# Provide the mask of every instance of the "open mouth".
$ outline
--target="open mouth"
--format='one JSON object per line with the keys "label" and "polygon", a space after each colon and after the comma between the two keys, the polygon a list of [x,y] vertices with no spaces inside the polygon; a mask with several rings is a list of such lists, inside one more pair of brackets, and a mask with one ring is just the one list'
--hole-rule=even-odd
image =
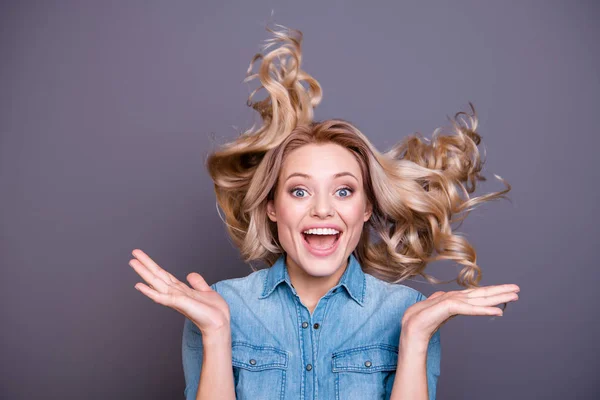
{"label": "open mouth", "polygon": [[338,242],[340,237],[342,233],[340,232],[336,234],[312,234],[302,233],[304,240],[309,247],[317,251],[326,251],[331,249],[335,247]]}

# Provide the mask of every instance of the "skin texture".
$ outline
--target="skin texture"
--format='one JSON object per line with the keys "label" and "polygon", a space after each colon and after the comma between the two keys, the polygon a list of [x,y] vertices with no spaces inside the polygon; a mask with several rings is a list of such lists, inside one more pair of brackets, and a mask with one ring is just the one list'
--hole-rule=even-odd
{"label": "skin texture", "polygon": [[[273,201],[269,201],[267,207],[268,217],[277,224],[279,241],[286,253],[286,261],[291,281],[302,302],[312,313],[318,301],[332,287],[338,283],[346,268],[348,258],[358,244],[364,223],[371,217],[371,207],[366,198],[360,166],[351,152],[340,145],[328,143],[306,145],[292,151],[286,157],[279,176],[279,182]],[[312,255],[305,247],[302,231],[306,226],[318,226],[333,223],[341,229],[340,243],[334,253],[325,257]],[[309,176],[289,176],[296,173],[304,174]],[[340,173],[348,173],[352,175],[334,176]]]}

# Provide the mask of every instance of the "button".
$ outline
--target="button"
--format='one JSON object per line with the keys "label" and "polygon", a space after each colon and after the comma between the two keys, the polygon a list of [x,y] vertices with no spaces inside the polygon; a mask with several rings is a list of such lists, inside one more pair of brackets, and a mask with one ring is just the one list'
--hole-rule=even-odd
{"label": "button", "polygon": [[308,327],[308,323],[307,322],[303,322],[302,324],[302,328],[307,328]]}
{"label": "button", "polygon": [[252,359],[249,361],[251,365],[255,365],[256,364],[256,360],[254,359]]}
{"label": "button", "polygon": [[309,363],[306,367],[307,372],[308,371],[311,371],[312,369],[312,365],[310,364]]}
{"label": "button", "polygon": [[315,323],[313,326],[314,329],[318,329],[320,325],[318,324],[320,323]]}
{"label": "button", "polygon": [[366,361],[364,365],[367,367],[371,367],[372,365],[371,361]]}

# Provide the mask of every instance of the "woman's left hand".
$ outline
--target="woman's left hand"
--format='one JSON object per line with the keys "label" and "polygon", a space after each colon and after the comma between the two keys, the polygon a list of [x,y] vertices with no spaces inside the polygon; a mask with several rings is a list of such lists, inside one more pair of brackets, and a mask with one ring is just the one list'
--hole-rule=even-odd
{"label": "woman's left hand", "polygon": [[518,300],[519,286],[512,284],[503,284],[447,292],[439,291],[434,293],[428,298],[414,304],[407,309],[402,319],[402,336],[409,337],[411,342],[417,341],[427,344],[434,333],[446,322],[457,315],[471,315],[500,316],[504,313],[496,305]]}

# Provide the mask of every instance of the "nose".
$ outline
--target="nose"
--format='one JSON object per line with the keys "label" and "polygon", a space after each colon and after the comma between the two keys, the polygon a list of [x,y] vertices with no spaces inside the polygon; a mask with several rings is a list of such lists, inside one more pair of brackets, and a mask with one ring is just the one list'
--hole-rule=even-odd
{"label": "nose", "polygon": [[329,195],[325,192],[320,194],[313,197],[315,199],[313,206],[311,210],[311,216],[313,216],[321,218],[325,218],[334,215],[335,213],[334,205],[332,204],[332,200]]}

